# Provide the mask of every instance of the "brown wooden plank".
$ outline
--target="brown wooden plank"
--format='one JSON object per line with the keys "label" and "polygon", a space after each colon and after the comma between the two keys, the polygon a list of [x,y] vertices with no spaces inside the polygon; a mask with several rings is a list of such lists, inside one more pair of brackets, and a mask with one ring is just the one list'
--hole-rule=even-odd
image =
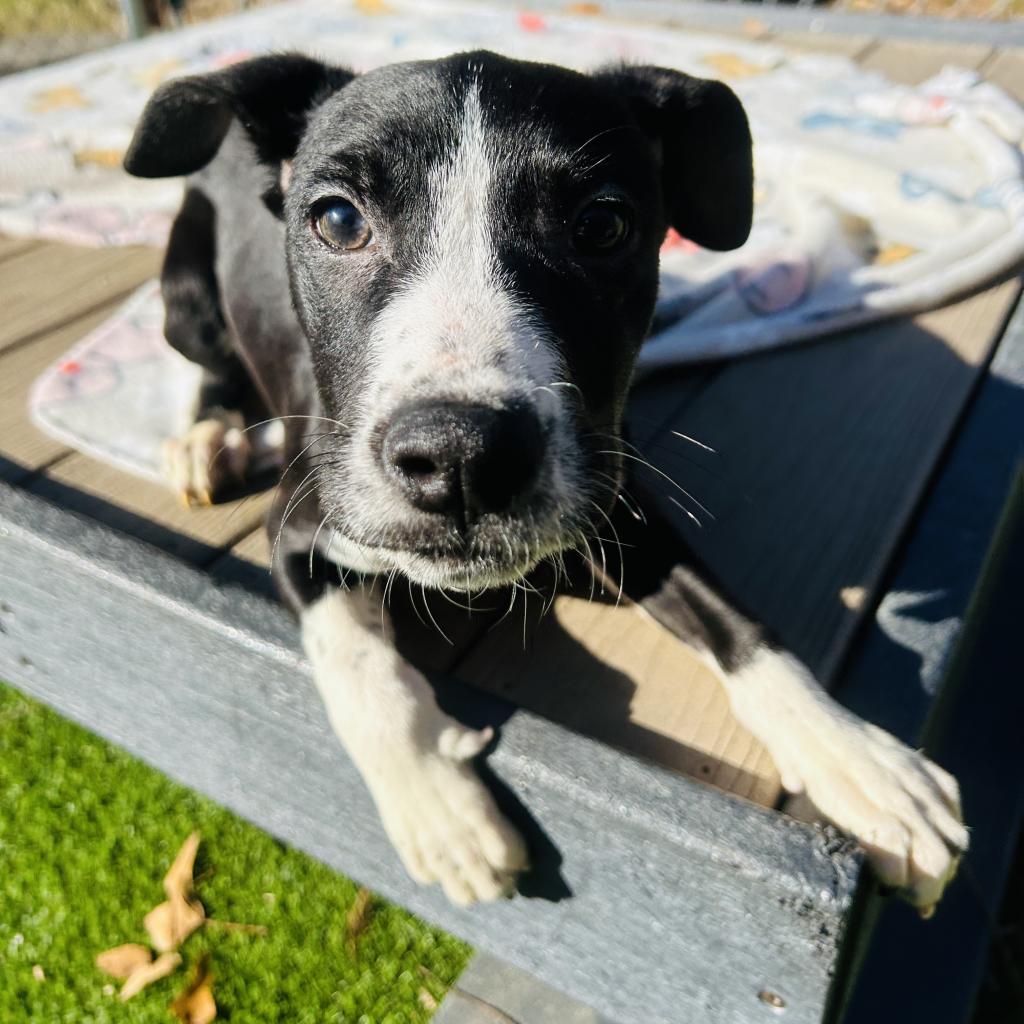
{"label": "brown wooden plank", "polygon": [[18,238],[14,237],[0,236],[0,262],[39,246],[40,242],[31,238]]}
{"label": "brown wooden plank", "polygon": [[666,507],[719,578],[764,620],[826,681],[832,675],[902,533],[1020,288],[1010,281],[942,310],[850,333],[817,344],[743,360],[725,369],[688,409],[678,429],[715,445],[715,456],[668,436],[651,457],[659,466],[699,499],[717,518],[713,521],[667,484],[662,488],[707,521],[699,530],[676,507]]}
{"label": "brown wooden plank", "polygon": [[0,278],[0,307],[4,315],[0,321],[0,351],[23,340],[40,335],[108,302],[112,298],[121,297],[158,272],[161,256],[157,250],[139,247],[89,249],[51,242],[29,248],[5,261]]}
{"label": "brown wooden plank", "polygon": [[987,79],[1000,86],[1019,101],[1024,103],[1024,50],[1017,48],[997,50],[986,63],[982,70]]}
{"label": "brown wooden plank", "polygon": [[259,494],[207,508],[185,508],[169,488],[149,482],[78,453],[74,453],[52,466],[29,484],[29,488],[42,496],[158,546],[182,558],[200,565],[210,564],[218,554],[249,533],[264,520],[269,494]]}
{"label": "brown wooden plank", "polygon": [[956,43],[948,44],[897,39],[882,41],[865,55],[861,62],[864,67],[880,71],[892,80],[907,84],[916,84],[939,72],[947,64],[976,69],[981,67],[993,52],[992,47],[979,44]]}
{"label": "brown wooden plank", "polygon": [[857,60],[873,46],[875,40],[869,35],[856,34],[842,35],[823,32],[801,31],[788,31],[774,34],[771,39],[772,44],[799,53],[824,53],[844,56]]}
{"label": "brown wooden plank", "polygon": [[559,597],[550,613],[536,626],[537,608],[530,608],[531,621],[524,646],[521,601],[503,624],[486,634],[454,671],[458,677],[583,733],[768,806],[775,802],[780,791],[774,766],[761,745],[732,718],[725,694],[715,675],[690,652],[635,606],[569,596]]}

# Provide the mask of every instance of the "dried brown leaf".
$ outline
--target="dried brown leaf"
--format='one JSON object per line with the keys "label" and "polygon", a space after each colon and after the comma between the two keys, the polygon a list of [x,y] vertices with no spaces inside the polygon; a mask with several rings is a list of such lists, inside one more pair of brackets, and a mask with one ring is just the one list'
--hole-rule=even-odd
{"label": "dried brown leaf", "polygon": [[358,938],[366,928],[372,915],[372,907],[373,895],[367,888],[360,888],[346,918],[346,935],[350,953],[354,955]]}
{"label": "dried brown leaf", "polygon": [[205,920],[205,912],[198,900],[187,901],[180,897],[159,904],[147,914],[143,922],[154,947],[161,953],[177,949]]}
{"label": "dried brown leaf", "polygon": [[133,943],[128,943],[107,950],[97,955],[95,959],[95,965],[110,976],[121,979],[127,978],[138,968],[153,961],[151,951],[144,945]]}
{"label": "dried brown leaf", "polygon": [[174,971],[182,962],[180,955],[175,952],[166,952],[150,963],[139,966],[128,978],[122,987],[120,994],[121,1001],[125,1001],[131,998],[150,984],[165,977]]}
{"label": "dried brown leaf", "polygon": [[185,1024],[210,1024],[216,1019],[217,1009],[212,992],[212,984],[213,978],[209,970],[209,957],[205,954],[197,964],[192,980],[170,1005],[171,1012]]}
{"label": "dried brown leaf", "polygon": [[163,886],[169,901],[173,901],[178,898],[188,903],[192,894],[194,883],[193,879],[195,860],[200,841],[200,833],[196,831],[189,835],[182,845],[177,854],[163,881]]}

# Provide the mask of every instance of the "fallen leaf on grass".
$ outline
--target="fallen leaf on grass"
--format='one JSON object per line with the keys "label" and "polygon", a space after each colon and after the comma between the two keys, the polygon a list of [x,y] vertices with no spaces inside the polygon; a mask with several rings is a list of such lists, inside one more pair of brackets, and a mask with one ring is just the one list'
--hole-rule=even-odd
{"label": "fallen leaf on grass", "polygon": [[357,893],[353,904],[347,916],[346,923],[346,939],[351,955],[355,956],[357,940],[368,925],[372,912],[373,895],[367,888],[360,888]]}
{"label": "fallen leaf on grass", "polygon": [[169,900],[173,901],[177,898],[188,902],[192,895],[194,883],[193,879],[195,860],[200,840],[200,833],[196,831],[188,836],[179,850],[163,881],[164,888]]}
{"label": "fallen leaf on grass", "polygon": [[141,965],[129,976],[122,987],[120,994],[121,1001],[125,1001],[131,998],[150,984],[165,977],[174,971],[182,963],[181,956],[176,952],[165,952],[151,963]]}
{"label": "fallen leaf on grass", "polygon": [[144,919],[143,924],[157,952],[166,952],[177,949],[205,920],[205,914],[201,904],[196,900],[188,901],[178,899],[165,901],[149,912]]}
{"label": "fallen leaf on grass", "polygon": [[197,965],[191,982],[175,999],[170,1006],[170,1010],[184,1024],[210,1024],[216,1019],[217,1009],[212,992],[212,976],[209,971],[209,957],[204,955]]}
{"label": "fallen leaf on grass", "polygon": [[183,843],[163,880],[163,887],[168,898],[147,914],[144,920],[144,925],[155,948],[161,953],[176,949],[205,921],[205,912],[201,903],[194,895],[194,866],[200,840],[199,832],[192,832]]}
{"label": "fallen leaf on grass", "polygon": [[152,954],[148,948],[140,944],[128,943],[107,950],[97,955],[94,962],[98,968],[114,978],[125,979],[141,966],[152,962]]}

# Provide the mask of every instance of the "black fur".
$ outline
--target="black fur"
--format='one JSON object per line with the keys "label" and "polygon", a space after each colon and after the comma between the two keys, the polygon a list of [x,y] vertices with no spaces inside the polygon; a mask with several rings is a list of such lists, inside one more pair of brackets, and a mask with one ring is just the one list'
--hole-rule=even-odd
{"label": "black fur", "polygon": [[[282,538],[275,572],[282,594],[298,612],[337,577],[315,551],[311,573],[307,553],[327,510],[345,533],[344,507],[358,488],[348,477],[345,456],[370,370],[365,340],[380,312],[407,280],[432,226],[423,196],[432,171],[457,134],[462,100],[471,85],[478,89],[499,171],[491,201],[494,247],[504,275],[557,342],[575,390],[574,413],[588,474],[622,478],[622,460],[613,454],[634,360],[649,327],[657,289],[659,246],[669,225],[708,248],[735,248],[747,238],[753,208],[749,129],[741,106],[727,87],[663,69],[627,66],[588,76],[553,66],[519,62],[482,52],[382,68],[359,77],[299,56],[264,57],[206,76],[174,80],[161,87],[147,106],[124,165],[143,177],[197,172],[175,225],[164,272],[168,338],[228,390],[230,380],[252,380],[271,413],[288,418],[285,459],[296,462],[267,527]],[[767,641],[761,630],[684,565],[689,558],[675,537],[670,542],[651,531],[625,573],[635,593],[672,632],[714,654],[726,668],[740,665]],[[349,263],[324,246],[309,227],[317,204],[334,194],[356,202],[382,234],[378,252]],[[631,233],[621,250],[599,260],[574,251],[569,230],[578,209],[609,192],[631,212]],[[415,544],[426,554],[488,544],[484,522],[473,539],[459,524],[412,511],[385,535],[396,549]],[[283,161],[294,161],[283,203],[280,185]],[[316,486],[303,495],[295,486],[312,475]],[[608,505],[608,487],[592,490]]]}

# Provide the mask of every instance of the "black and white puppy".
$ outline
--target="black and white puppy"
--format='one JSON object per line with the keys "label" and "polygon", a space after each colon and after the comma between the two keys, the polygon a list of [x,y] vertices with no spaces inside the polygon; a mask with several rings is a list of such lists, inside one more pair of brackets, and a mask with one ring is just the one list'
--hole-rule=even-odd
{"label": "black and white puppy", "polygon": [[[463,903],[504,895],[527,860],[525,847],[469,764],[489,740],[442,714],[423,675],[398,655],[382,612],[383,584],[398,572],[417,585],[466,593],[508,584],[575,547],[609,516],[624,475],[623,411],[635,359],[650,324],[657,290],[659,248],[670,225],[699,245],[724,250],[744,243],[752,217],[752,147],[744,111],[727,86],[652,67],[622,67],[589,75],[481,52],[381,68],[359,76],[300,56],[269,56],[161,86],[145,109],[124,165],[139,176],[190,175],[162,273],[169,341],[205,369],[196,426],[169,449],[168,474],[187,498],[206,501],[221,482],[211,456],[225,448],[228,471],[240,474],[253,454],[242,425],[266,414],[283,423],[288,492],[267,525],[278,546],[273,568],[281,593],[301,619],[303,639],[332,725],[370,787],[388,833],[411,875]],[[832,702],[806,669],[700,575],[677,537],[652,522],[625,576],[654,617],[718,669],[738,718],[768,746],[788,791],[804,791],[824,814],[862,841],[880,877],[926,909],[937,901],[967,843],[955,780],[921,755]]]}

